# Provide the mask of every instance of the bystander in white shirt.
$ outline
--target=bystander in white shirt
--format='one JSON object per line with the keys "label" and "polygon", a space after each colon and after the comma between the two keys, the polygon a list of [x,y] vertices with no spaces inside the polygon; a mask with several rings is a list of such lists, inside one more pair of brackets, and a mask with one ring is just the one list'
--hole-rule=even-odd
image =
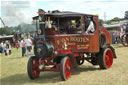
{"label": "bystander in white shirt", "polygon": [[23,47],[23,41],[22,39],[19,43],[20,47]]}
{"label": "bystander in white shirt", "polygon": [[26,39],[25,40],[26,46],[31,46],[32,41],[28,38]]}

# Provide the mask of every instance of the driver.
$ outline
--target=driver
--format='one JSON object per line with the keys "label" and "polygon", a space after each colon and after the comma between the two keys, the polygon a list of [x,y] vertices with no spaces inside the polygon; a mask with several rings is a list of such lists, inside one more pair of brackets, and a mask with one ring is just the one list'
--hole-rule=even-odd
{"label": "driver", "polygon": [[38,12],[39,16],[39,20],[41,32],[41,34],[44,34],[45,24],[45,13],[46,13],[43,9],[39,9]]}
{"label": "driver", "polygon": [[93,21],[92,21],[85,16],[85,33],[87,34],[96,32],[95,31],[95,30],[94,26]]}

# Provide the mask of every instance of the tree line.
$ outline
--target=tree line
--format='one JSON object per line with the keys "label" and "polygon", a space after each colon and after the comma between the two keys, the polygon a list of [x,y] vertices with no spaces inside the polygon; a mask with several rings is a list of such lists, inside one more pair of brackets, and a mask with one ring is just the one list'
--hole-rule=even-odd
{"label": "tree line", "polygon": [[36,26],[34,22],[33,22],[30,24],[22,23],[17,26],[13,26],[7,27],[8,26],[0,28],[0,35],[5,35],[3,34],[8,35],[12,35],[18,33],[29,33],[37,31],[36,30]]}
{"label": "tree line", "polygon": [[99,22],[103,24],[112,24],[114,22],[119,22],[124,20],[128,20],[128,11],[125,11],[124,18],[114,17],[113,19],[105,21],[103,19],[99,19]]}

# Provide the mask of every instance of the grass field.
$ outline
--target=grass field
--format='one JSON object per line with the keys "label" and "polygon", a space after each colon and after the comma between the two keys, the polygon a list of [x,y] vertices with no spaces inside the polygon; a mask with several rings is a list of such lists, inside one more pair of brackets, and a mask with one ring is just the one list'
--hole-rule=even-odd
{"label": "grass field", "polygon": [[12,54],[9,56],[5,56],[1,54],[0,55],[0,77],[1,83],[0,85],[128,85],[128,47],[123,47],[123,46],[119,44],[120,45],[114,45],[113,47],[115,48],[117,56],[117,59],[114,59],[113,65],[110,69],[104,70],[99,69],[99,66],[94,66],[87,62],[86,62],[82,65],[77,67],[77,68],[72,69],[72,74],[70,79],[66,81],[61,81],[60,74],[59,72],[41,72],[40,76],[38,79],[34,80],[30,80],[27,75],[27,62],[29,58],[30,57],[21,57],[21,50],[20,48],[17,52],[16,48],[12,48]]}

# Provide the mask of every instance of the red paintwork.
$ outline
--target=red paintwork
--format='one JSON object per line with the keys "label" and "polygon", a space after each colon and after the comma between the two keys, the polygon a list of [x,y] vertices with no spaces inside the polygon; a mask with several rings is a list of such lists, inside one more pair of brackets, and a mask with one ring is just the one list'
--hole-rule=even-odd
{"label": "red paintwork", "polygon": [[[74,58],[80,56],[80,52],[95,53],[100,51],[99,44],[99,30],[103,32],[105,34],[107,42],[107,44],[111,44],[112,42],[112,38],[108,31],[102,27],[99,27],[98,24],[98,17],[94,17],[93,19],[96,25],[96,29],[95,33],[91,34],[85,34],[85,32],[79,33],[77,33],[74,31],[66,33],[60,33],[56,31],[54,31],[56,30],[52,28],[50,29],[46,29],[46,39],[51,41],[54,47],[54,52],[52,56],[52,57],[49,58],[41,61],[41,62],[45,62],[45,60],[47,60],[46,65],[53,65],[56,67],[47,69],[42,69],[39,71],[52,71],[59,72],[59,64],[53,63],[50,61],[56,57],[56,55],[61,54],[72,54],[74,60],[72,61],[73,63],[75,59]],[[64,44],[66,43],[67,47],[67,49],[64,48]]]}
{"label": "red paintwork", "polygon": [[95,48],[94,52],[99,52],[99,31],[98,18],[96,17],[94,17],[94,20],[96,24],[96,28],[97,28],[94,36],[95,42],[94,40],[95,44],[94,42],[94,48]]}
{"label": "red paintwork", "polygon": [[64,54],[71,54],[72,52],[73,51],[69,49],[67,50],[57,50],[58,55],[59,53]]}
{"label": "red paintwork", "polygon": [[76,57],[80,56],[80,54],[78,53],[73,53],[73,56]]}
{"label": "red paintwork", "polygon": [[45,65],[50,66],[48,65],[53,65],[55,67],[50,67],[46,69],[47,68],[43,69],[40,69],[40,71],[50,71],[59,72],[60,70],[60,64],[55,64],[57,63],[50,61],[55,58],[55,55],[53,53],[52,57],[43,59],[42,61],[40,58],[39,63],[45,63]]}
{"label": "red paintwork", "polygon": [[98,22],[98,18],[96,17],[94,17],[94,20],[96,25],[96,29],[95,33],[94,33],[90,35],[88,33],[88,35],[83,32],[84,33],[78,33],[80,34],[76,33],[72,33],[74,32],[65,34],[63,32],[63,34],[56,32],[54,29],[50,28],[52,29],[47,29],[46,31],[47,39],[51,41],[52,41],[53,44],[55,49],[58,50],[58,49],[60,50],[64,50],[63,47],[64,42],[66,42],[68,46],[67,47],[67,48],[72,50],[72,52],[99,52],[99,31]]}

